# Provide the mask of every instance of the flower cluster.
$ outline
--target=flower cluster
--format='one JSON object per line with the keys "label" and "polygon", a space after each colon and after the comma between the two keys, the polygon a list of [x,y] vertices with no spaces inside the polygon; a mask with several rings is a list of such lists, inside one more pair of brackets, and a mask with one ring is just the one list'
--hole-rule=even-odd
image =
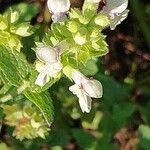
{"label": "flower cluster", "polygon": [[4,15],[0,15],[0,43],[4,44],[2,45],[7,45],[11,48],[15,50],[20,51],[21,47],[22,47],[21,42],[21,37],[31,36],[30,35],[34,33],[31,31],[32,27],[29,22],[21,23],[19,23],[19,13],[16,11],[9,10],[5,12]]}
{"label": "flower cluster", "polygon": [[14,131],[13,132],[13,136],[14,136],[18,139],[23,140],[24,138],[31,139],[38,137],[45,138],[45,134],[49,131],[49,129],[46,123],[44,118],[43,118],[42,114],[40,114],[38,109],[35,107],[30,104],[32,103],[25,103],[25,106],[21,107],[19,104],[7,105],[2,106],[3,110],[4,110],[5,118],[5,123],[10,126],[15,127]]}
{"label": "flower cluster", "polygon": [[86,65],[87,60],[104,55],[108,52],[107,45],[105,41],[105,37],[101,31],[105,28],[109,26],[113,30],[127,17],[129,10],[126,9],[128,4],[128,0],[120,0],[122,1],[114,0],[104,0],[105,5],[100,12],[98,12],[99,2],[102,0],[85,0],[84,4],[81,11],[78,9],[71,9],[71,12],[69,12],[70,6],[70,0],[48,0],[47,4],[50,12],[52,13],[52,18],[53,22],[51,26],[52,30],[48,33],[43,41],[43,43],[38,45],[36,49],[36,55],[38,59],[36,62],[36,70],[40,73],[36,79],[35,84],[43,87],[49,82],[51,78],[56,78],[60,75],[64,74],[70,79],[76,83],[68,89],[79,98],[79,102],[82,112],[90,112],[92,99],[90,98],[101,98],[103,93],[103,89],[101,83],[97,80],[90,78],[85,77],[79,70],[81,64]]}

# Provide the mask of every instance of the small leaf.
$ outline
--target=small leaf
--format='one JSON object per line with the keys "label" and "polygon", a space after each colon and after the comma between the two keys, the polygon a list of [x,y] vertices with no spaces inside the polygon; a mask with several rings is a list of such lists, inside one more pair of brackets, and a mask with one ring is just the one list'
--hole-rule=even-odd
{"label": "small leaf", "polygon": [[43,114],[44,118],[45,116],[45,120],[46,120],[48,125],[50,126],[53,120],[53,112],[54,114],[53,109],[53,107],[52,100],[48,93],[44,92],[38,93],[34,93],[30,91],[25,91],[24,94],[27,98],[37,106]]}

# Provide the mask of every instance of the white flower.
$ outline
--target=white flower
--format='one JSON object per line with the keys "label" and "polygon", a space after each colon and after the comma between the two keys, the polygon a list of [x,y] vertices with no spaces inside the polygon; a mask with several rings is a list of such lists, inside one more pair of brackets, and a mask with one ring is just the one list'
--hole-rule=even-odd
{"label": "white flower", "polygon": [[86,112],[89,113],[91,109],[91,104],[92,100],[91,97],[94,98],[101,98],[103,93],[102,85],[101,84],[98,80],[92,79],[90,79],[86,77],[78,71],[76,70],[74,70],[72,74],[72,79],[74,80],[75,84],[73,86],[69,87],[69,90],[74,93],[73,94],[77,95],[78,99],[79,97],[79,102],[82,112]]}
{"label": "white flower", "polygon": [[36,65],[36,68],[39,73],[39,74],[35,82],[35,84],[39,85],[40,86],[44,86],[50,79],[50,77],[54,77],[54,79],[61,70],[63,66],[62,65],[60,61],[60,50],[56,48],[50,48],[46,46],[42,45],[44,46],[39,46],[37,49],[36,53],[37,57],[38,58],[40,62],[39,61]]}
{"label": "white flower", "polygon": [[53,15],[52,14],[52,19],[54,22],[63,21],[66,16],[67,15],[65,15],[70,8],[70,0],[48,0],[47,3],[49,11],[51,11]]}
{"label": "white flower", "polygon": [[129,10],[127,8],[128,4],[128,0],[106,0],[106,6],[103,7],[103,11],[107,13],[109,15],[110,19],[110,26],[111,30],[114,30],[118,24],[120,24],[128,15]]}
{"label": "white flower", "polygon": [[87,0],[87,2],[94,3],[98,3],[102,0]]}

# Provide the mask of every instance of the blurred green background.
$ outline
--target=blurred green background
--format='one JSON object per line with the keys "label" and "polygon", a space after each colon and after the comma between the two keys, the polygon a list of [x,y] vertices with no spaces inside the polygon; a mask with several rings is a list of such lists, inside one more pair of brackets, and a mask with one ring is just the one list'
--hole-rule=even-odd
{"label": "blurred green background", "polygon": [[[0,137],[0,150],[33,150],[31,149],[40,150],[63,150],[61,149],[70,150],[150,150],[150,52],[150,4],[149,0],[129,0],[129,6],[130,12],[127,19],[113,31],[107,29],[103,32],[107,35],[107,40],[110,52],[104,57],[97,60],[89,61],[86,67],[83,71],[87,76],[93,76],[100,81],[101,81],[104,89],[104,94],[102,99],[98,100],[97,99],[93,100],[92,112],[88,114],[81,112],[77,98],[68,91],[68,87],[72,84],[64,78],[49,89],[54,103],[55,111],[54,121],[52,125],[49,134],[45,140],[40,139],[19,141],[11,136],[11,129],[5,125],[2,125]],[[10,6],[24,2],[28,4],[29,7],[19,8],[27,12],[26,17],[34,14],[31,24],[35,25],[39,24],[41,27],[37,34],[42,34],[50,25],[50,14],[47,12],[45,0],[26,0],[22,1],[18,0],[0,0],[0,12],[2,13]],[[27,43],[23,50],[25,54],[31,53],[29,61],[33,62],[34,54],[31,49],[34,44],[26,42],[33,38],[30,36],[22,42]],[[81,7],[83,0],[71,0],[72,4],[72,7]]]}

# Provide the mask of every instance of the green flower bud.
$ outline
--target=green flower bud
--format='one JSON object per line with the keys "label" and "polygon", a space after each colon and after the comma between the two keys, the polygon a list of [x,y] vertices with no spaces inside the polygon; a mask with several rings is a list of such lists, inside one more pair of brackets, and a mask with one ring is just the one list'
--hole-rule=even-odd
{"label": "green flower bud", "polygon": [[16,22],[19,18],[19,13],[16,11],[12,12],[11,13],[11,21],[10,19],[11,23],[12,23]]}
{"label": "green flower bud", "polygon": [[6,124],[10,125],[15,127],[13,134],[17,139],[22,140],[25,138],[30,139],[36,138],[38,137],[45,138],[45,133],[46,135],[49,130],[49,129],[45,121],[45,120],[39,110],[30,103],[25,103],[25,104],[22,109],[22,105],[16,104],[12,105],[5,105],[2,107],[4,110],[5,116],[6,114],[5,121],[6,119]]}
{"label": "green flower bud", "polygon": [[6,105],[0,106],[3,108],[5,116],[5,123],[9,125],[10,126],[15,126],[17,122],[17,119],[22,118],[23,115],[22,114],[19,109],[20,109],[17,104],[13,104],[15,105],[10,106],[12,105]]}
{"label": "green flower bud", "polygon": [[73,33],[76,33],[78,30],[80,26],[79,23],[78,23],[75,21],[70,21],[68,24],[68,30]]}
{"label": "green flower bud", "polygon": [[99,37],[100,29],[99,28],[95,28],[92,32],[90,36],[91,38],[95,38]]}
{"label": "green flower bud", "polygon": [[74,37],[75,42],[80,45],[82,45],[86,43],[87,41],[87,36],[88,32],[86,28],[82,28],[79,30],[80,31],[76,33]]}
{"label": "green flower bud", "polygon": [[94,22],[96,22],[94,23],[102,27],[105,27],[109,25],[110,23],[110,21],[107,15],[103,14],[100,14],[95,18]]}
{"label": "green flower bud", "polygon": [[80,23],[84,24],[88,24],[89,23],[91,18],[86,17],[88,16],[83,16],[83,15],[79,17],[79,19]]}

